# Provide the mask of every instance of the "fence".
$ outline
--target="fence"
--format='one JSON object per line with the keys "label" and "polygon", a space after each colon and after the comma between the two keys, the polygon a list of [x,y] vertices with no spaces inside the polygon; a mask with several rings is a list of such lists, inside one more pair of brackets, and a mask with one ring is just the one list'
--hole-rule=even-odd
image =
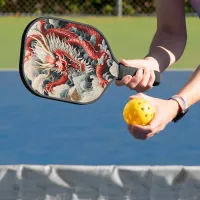
{"label": "fence", "polygon": [[[119,16],[124,15],[129,16],[145,14],[146,15],[151,15],[155,13],[155,5],[154,0],[0,0],[0,15],[11,15],[15,14],[22,15],[40,15],[44,14],[65,15],[104,15]],[[193,10],[187,0],[185,0],[185,9],[187,13],[193,13]]]}

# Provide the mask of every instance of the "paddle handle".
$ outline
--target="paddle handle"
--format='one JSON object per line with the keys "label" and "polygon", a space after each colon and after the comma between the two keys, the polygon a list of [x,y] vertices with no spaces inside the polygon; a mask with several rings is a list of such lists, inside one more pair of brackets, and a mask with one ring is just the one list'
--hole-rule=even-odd
{"label": "paddle handle", "polygon": [[[119,65],[119,69],[118,80],[121,80],[124,76],[128,75],[135,76],[136,72],[140,69],[133,67],[127,67],[120,63]],[[158,86],[160,83],[160,72],[156,71],[154,71],[155,76],[155,80],[153,86]]]}

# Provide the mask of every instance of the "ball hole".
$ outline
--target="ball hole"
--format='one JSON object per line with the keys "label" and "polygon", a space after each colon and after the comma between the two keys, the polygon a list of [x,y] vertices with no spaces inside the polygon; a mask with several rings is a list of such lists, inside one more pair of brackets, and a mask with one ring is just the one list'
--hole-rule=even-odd
{"label": "ball hole", "polygon": [[148,107],[148,110],[150,110],[150,107]]}
{"label": "ball hole", "polygon": [[141,108],[142,111],[144,111],[144,108]]}
{"label": "ball hole", "polygon": [[138,105],[142,104],[140,103],[142,102],[138,102]]}
{"label": "ball hole", "polygon": [[148,117],[148,114],[146,114],[145,117]]}

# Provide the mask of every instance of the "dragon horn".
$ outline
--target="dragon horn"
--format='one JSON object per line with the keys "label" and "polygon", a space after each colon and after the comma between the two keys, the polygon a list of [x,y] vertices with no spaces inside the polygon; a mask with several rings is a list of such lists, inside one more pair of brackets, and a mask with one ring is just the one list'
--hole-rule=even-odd
{"label": "dragon horn", "polygon": [[46,49],[48,49],[49,52],[50,50],[48,46],[48,43],[46,39],[42,33],[40,31],[36,30],[36,31],[42,38],[44,42]]}
{"label": "dragon horn", "polygon": [[50,54],[50,51],[43,45],[41,41],[33,36],[29,36],[32,38],[36,40],[42,47],[47,54]]}

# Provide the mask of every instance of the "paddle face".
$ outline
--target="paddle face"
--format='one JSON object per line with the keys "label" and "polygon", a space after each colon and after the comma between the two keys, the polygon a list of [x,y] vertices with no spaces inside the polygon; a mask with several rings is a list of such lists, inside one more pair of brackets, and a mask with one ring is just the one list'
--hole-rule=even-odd
{"label": "paddle face", "polygon": [[20,63],[20,74],[23,82],[29,91],[38,96],[54,100],[64,101],[69,103],[86,104],[93,102],[101,96],[114,78],[109,71],[109,68],[113,65],[118,65],[118,64],[113,55],[106,39],[98,30],[93,27],[88,25],[62,19],[42,17],[31,22],[27,27],[24,32],[22,41]]}

